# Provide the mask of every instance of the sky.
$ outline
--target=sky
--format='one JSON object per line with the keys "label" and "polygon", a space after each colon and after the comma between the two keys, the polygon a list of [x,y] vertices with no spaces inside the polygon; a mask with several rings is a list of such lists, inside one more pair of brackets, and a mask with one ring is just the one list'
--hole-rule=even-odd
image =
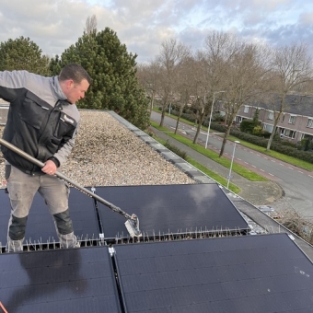
{"label": "sky", "polygon": [[121,42],[126,45],[128,52],[138,54],[137,63],[150,63],[160,52],[162,42],[173,38],[195,50],[203,48],[205,39],[211,31],[218,31],[231,32],[246,41],[263,44],[268,44],[273,47],[301,43],[308,46],[310,55],[313,55],[313,0],[307,0],[0,0],[0,42],[4,42],[21,36],[28,37],[38,45],[44,54],[53,57],[57,54],[61,55],[63,51],[78,40],[82,36],[86,23],[87,18],[95,15],[97,19],[97,30],[101,31],[108,27],[115,31]]}

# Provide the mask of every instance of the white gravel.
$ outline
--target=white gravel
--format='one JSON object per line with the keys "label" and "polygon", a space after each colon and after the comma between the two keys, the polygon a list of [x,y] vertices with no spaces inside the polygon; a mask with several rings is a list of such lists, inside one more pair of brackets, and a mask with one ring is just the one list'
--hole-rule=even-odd
{"label": "white gravel", "polygon": [[[144,142],[127,129],[109,114],[101,111],[81,110],[81,124],[74,149],[68,162],[59,169],[64,175],[84,186],[107,186],[130,185],[144,185],[179,184],[196,183],[172,164],[166,160]],[[1,154],[0,179],[3,188],[5,186],[4,169],[4,161]]]}

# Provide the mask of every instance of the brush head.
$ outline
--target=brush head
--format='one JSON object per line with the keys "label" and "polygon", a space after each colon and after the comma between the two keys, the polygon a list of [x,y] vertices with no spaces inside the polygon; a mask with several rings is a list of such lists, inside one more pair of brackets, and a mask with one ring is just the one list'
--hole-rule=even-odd
{"label": "brush head", "polygon": [[132,214],[131,219],[129,219],[125,222],[125,226],[127,230],[132,238],[137,237],[139,237],[138,238],[142,236],[142,233],[139,228],[139,221],[138,217],[134,214]]}

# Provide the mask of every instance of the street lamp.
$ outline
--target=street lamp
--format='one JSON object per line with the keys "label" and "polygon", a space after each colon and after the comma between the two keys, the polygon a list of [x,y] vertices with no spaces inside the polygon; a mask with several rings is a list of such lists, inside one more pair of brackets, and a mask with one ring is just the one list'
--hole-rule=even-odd
{"label": "street lamp", "polygon": [[229,187],[229,185],[231,177],[232,167],[235,153],[236,145],[237,144],[241,143],[238,141],[234,141],[234,147],[232,156],[230,168],[228,177],[227,186],[227,190]]}
{"label": "street lamp", "polygon": [[205,145],[205,149],[207,149],[208,140],[209,138],[209,134],[211,123],[213,111],[213,108],[215,100],[215,94],[219,93],[223,93],[226,91],[215,91],[217,92],[213,92],[213,97],[211,109],[209,123],[207,133],[206,141]]}

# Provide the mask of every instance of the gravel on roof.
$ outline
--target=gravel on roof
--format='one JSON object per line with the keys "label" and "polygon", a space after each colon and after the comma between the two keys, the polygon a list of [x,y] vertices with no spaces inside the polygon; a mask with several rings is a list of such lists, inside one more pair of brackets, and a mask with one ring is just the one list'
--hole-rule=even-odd
{"label": "gravel on roof", "polygon": [[[81,123],[80,127],[74,148],[68,162],[59,169],[64,175],[84,186],[108,186],[131,185],[151,185],[184,184],[195,183],[195,181],[181,171],[170,162],[165,160],[162,156],[143,141],[137,137],[107,112],[103,111],[81,110]],[[0,181],[3,187],[5,183],[4,172],[4,160],[2,156],[0,161],[2,164],[0,167]],[[0,130],[2,134],[3,126]]]}

